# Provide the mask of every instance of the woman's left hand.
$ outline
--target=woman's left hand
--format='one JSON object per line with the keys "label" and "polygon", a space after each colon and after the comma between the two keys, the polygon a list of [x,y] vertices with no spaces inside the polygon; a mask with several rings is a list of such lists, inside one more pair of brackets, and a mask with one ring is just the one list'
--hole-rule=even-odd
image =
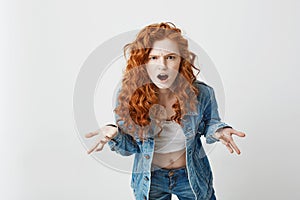
{"label": "woman's left hand", "polygon": [[221,129],[215,132],[214,137],[220,140],[227,148],[230,152],[231,153],[235,152],[234,151],[238,154],[240,154],[241,153],[239,149],[235,143],[233,139],[232,135],[236,135],[240,137],[244,137],[247,135],[244,133],[231,128],[221,128]]}

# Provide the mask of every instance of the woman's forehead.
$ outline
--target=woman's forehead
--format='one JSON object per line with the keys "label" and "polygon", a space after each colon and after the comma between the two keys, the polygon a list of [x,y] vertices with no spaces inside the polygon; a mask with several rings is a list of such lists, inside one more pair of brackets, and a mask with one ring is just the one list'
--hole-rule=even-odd
{"label": "woman's forehead", "polygon": [[155,41],[152,47],[150,54],[165,54],[174,53],[179,55],[179,50],[178,46],[176,42],[166,38],[166,39],[161,40],[157,41]]}

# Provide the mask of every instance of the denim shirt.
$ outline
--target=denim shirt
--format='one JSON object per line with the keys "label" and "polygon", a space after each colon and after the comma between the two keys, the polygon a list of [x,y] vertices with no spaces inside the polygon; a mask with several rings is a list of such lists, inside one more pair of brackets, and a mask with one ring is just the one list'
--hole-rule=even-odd
{"label": "denim shirt", "polygon": [[[200,91],[197,97],[197,112],[193,112],[191,111],[184,115],[182,120],[184,133],[186,138],[186,165],[190,184],[197,200],[209,200],[214,193],[213,184],[213,178],[210,164],[202,145],[200,138],[203,135],[206,139],[206,143],[210,144],[219,140],[213,137],[213,135],[218,129],[231,126],[221,121],[218,112],[218,108],[213,88],[202,82],[197,80],[193,83]],[[123,132],[119,127],[118,129],[118,133],[109,143],[110,149],[124,156],[135,155],[133,167],[132,171],[131,186],[133,189],[136,200],[148,199],[151,181],[151,166],[154,150],[154,137],[151,137],[151,133],[149,133],[150,136],[143,142],[136,136],[132,136]]]}

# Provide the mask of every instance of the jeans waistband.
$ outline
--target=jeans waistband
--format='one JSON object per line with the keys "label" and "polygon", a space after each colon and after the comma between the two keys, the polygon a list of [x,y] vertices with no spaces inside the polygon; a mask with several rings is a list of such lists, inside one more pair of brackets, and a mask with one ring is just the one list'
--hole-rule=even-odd
{"label": "jeans waistband", "polygon": [[181,167],[172,169],[161,168],[161,167],[154,165],[151,166],[151,171],[158,171],[164,173],[169,173],[171,171],[175,173],[177,172],[184,171],[186,172],[187,171],[186,166]]}

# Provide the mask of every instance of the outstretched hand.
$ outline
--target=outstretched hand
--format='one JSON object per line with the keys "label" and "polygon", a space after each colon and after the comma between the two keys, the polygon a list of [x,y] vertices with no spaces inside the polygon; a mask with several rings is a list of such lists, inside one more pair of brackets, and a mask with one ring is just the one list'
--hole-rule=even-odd
{"label": "outstretched hand", "polygon": [[241,153],[239,149],[235,143],[233,139],[232,135],[236,135],[240,137],[244,137],[247,135],[244,133],[231,128],[223,128],[214,133],[214,137],[218,139],[226,146],[230,153],[233,153],[234,151],[238,154],[240,154]]}
{"label": "outstretched hand", "polygon": [[89,133],[85,135],[86,138],[90,138],[93,137],[97,135],[99,135],[99,138],[97,138],[97,142],[96,143],[87,153],[89,154],[96,151],[101,151],[106,143],[112,139],[117,133],[117,129],[116,127],[108,126],[104,126],[99,129],[95,131]]}

